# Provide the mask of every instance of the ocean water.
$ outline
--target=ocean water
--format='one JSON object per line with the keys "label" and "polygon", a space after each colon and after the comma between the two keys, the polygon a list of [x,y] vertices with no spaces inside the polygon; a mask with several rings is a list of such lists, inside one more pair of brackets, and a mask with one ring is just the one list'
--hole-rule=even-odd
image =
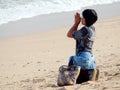
{"label": "ocean water", "polygon": [[28,18],[39,15],[44,14],[49,14],[53,13],[64,12],[76,10],[79,10],[84,7],[89,6],[104,4],[108,4],[120,1],[120,0],[0,0],[0,24],[7,23],[10,21],[14,21],[24,18]]}

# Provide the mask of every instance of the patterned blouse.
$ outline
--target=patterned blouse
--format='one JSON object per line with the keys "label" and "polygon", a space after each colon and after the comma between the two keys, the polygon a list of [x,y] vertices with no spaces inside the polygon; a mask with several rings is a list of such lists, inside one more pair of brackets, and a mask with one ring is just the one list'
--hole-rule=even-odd
{"label": "patterned blouse", "polygon": [[83,27],[79,30],[73,31],[72,34],[74,38],[76,41],[76,55],[81,52],[88,51],[88,52],[92,52],[92,48],[95,37],[95,28],[93,26],[87,27],[85,26]]}

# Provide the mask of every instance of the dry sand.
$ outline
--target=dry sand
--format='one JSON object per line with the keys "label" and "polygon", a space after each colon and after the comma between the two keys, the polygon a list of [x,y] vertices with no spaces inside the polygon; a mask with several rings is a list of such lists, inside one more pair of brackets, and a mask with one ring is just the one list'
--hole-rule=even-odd
{"label": "dry sand", "polygon": [[89,90],[120,90],[120,59],[120,33],[119,29],[120,23],[120,19],[119,15],[118,17],[112,17],[112,18],[99,21],[95,24],[96,30],[96,40],[94,44],[94,49],[93,51],[96,57],[96,59],[97,65],[100,70],[100,76],[99,81],[93,84],[88,84],[86,83],[72,86],[58,87],[56,83],[58,72],[59,65],[60,66],[68,63],[68,60],[69,56],[74,55],[75,49],[75,41],[66,37],[67,30],[71,27],[61,28],[61,29],[44,32],[32,35],[26,35],[24,36],[5,39],[1,39],[0,42],[0,90]]}

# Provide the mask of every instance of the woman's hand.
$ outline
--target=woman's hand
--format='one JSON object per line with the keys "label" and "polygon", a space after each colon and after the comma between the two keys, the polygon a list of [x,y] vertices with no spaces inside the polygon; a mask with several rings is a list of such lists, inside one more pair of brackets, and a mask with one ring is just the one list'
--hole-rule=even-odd
{"label": "woman's hand", "polygon": [[77,12],[75,15],[74,21],[75,19],[74,24],[70,29],[67,34],[67,35],[69,38],[73,38],[72,32],[77,30],[79,23],[80,25],[81,19],[80,14]]}
{"label": "woman's hand", "polygon": [[79,13],[77,12],[75,15],[75,24],[79,25],[81,21],[81,18]]}

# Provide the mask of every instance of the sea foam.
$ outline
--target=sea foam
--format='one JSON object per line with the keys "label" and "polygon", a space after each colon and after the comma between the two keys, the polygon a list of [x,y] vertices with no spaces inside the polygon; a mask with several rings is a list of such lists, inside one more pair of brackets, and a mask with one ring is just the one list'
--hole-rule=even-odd
{"label": "sea foam", "polygon": [[71,11],[80,9],[84,7],[89,6],[104,4],[108,4],[120,1],[120,0],[0,0],[0,24],[7,23],[10,21],[14,21],[24,18],[28,18],[39,15],[46,14],[54,13],[63,12]]}

